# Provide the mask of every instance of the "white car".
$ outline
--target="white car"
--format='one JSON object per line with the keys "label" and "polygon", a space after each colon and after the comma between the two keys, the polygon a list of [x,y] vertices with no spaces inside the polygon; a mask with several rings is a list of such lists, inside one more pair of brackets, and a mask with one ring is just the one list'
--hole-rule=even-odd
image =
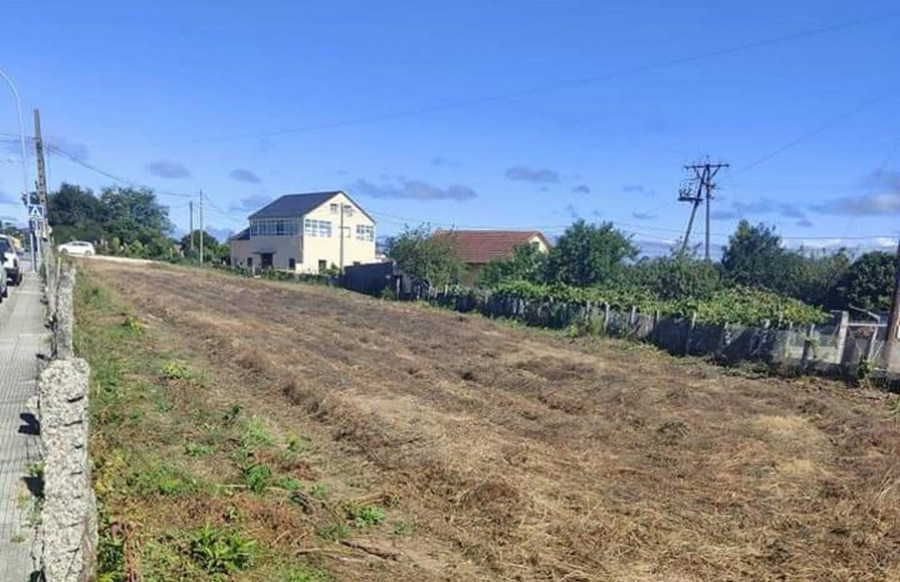
{"label": "white car", "polygon": [[82,256],[89,257],[95,255],[96,253],[93,243],[82,241],[70,241],[72,242],[65,243],[58,246],[58,252],[62,255]]}
{"label": "white car", "polygon": [[6,283],[9,285],[17,285],[21,283],[23,275],[17,252],[11,239],[4,235],[0,235],[0,261],[6,276]]}

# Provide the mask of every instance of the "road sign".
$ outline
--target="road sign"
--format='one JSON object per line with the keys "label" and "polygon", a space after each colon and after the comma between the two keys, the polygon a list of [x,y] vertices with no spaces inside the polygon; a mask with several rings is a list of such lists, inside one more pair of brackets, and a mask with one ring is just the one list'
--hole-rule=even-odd
{"label": "road sign", "polygon": [[39,204],[37,205],[29,205],[28,210],[29,220],[43,220],[45,215],[44,206]]}

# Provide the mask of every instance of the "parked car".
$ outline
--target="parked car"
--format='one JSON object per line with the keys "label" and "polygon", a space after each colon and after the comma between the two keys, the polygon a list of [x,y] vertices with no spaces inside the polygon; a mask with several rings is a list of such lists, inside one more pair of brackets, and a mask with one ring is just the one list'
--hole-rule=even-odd
{"label": "parked car", "polygon": [[9,290],[8,285],[8,281],[5,269],[0,269],[0,303],[2,303],[4,298],[8,297]]}
{"label": "parked car", "polygon": [[58,251],[61,255],[84,256],[88,257],[96,254],[95,248],[92,243],[83,241],[73,241],[59,245]]}
{"label": "parked car", "polygon": [[21,283],[23,275],[19,258],[12,241],[6,235],[0,235],[0,259],[2,259],[3,269],[6,276],[6,281],[7,285],[17,285]]}

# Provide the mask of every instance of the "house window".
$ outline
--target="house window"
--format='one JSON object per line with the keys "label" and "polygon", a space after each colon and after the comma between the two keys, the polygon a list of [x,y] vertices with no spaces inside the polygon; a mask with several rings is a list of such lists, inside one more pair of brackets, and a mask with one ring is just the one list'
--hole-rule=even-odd
{"label": "house window", "polygon": [[356,225],[356,236],[357,240],[370,241],[374,241],[374,226],[366,225]]}
{"label": "house window", "polygon": [[294,258],[289,258],[288,264],[289,263],[288,267],[290,271],[296,270],[296,259]]}
{"label": "house window", "polygon": [[344,215],[347,217],[352,217],[354,213],[354,207],[350,205],[344,205]]}
{"label": "house window", "polygon": [[331,203],[330,206],[330,210],[331,214],[338,214],[339,210],[339,205],[336,203]]}
{"label": "house window", "polygon": [[248,268],[252,269],[253,265],[253,262],[252,257],[248,257],[246,261],[247,265]]}
{"label": "house window", "polygon": [[322,273],[327,270],[327,264],[326,260],[319,260],[318,263],[318,269],[320,273]]}
{"label": "house window", "polygon": [[276,218],[274,219],[258,219],[251,222],[250,229],[250,237],[280,237],[297,236],[300,232],[300,226],[299,221],[295,219]]}
{"label": "house window", "polygon": [[306,219],[304,222],[304,231],[307,236],[316,237],[325,237],[327,238],[332,236],[332,223],[329,221],[310,219]]}

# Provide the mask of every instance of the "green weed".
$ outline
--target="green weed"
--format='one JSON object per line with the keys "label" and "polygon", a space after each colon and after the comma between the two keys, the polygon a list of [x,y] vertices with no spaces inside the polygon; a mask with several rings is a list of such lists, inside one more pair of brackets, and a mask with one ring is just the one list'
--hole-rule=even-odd
{"label": "green weed", "polygon": [[311,486],[309,493],[312,497],[319,500],[325,500],[330,494],[330,489],[327,485],[320,483],[316,483]]}
{"label": "green weed", "polygon": [[204,444],[194,443],[187,443],[184,447],[184,452],[189,456],[194,457],[198,457],[210,455],[215,451],[209,446]]}
{"label": "green weed", "polygon": [[284,477],[278,480],[278,486],[291,492],[298,491],[302,489],[302,484],[299,480],[289,477]]}
{"label": "green weed", "polygon": [[141,337],[143,334],[143,327],[139,320],[134,316],[130,314],[126,316],[122,326],[131,336],[136,337]]}
{"label": "green weed", "polygon": [[349,506],[347,509],[347,516],[352,522],[355,528],[363,529],[381,524],[386,518],[386,513],[382,508],[374,505],[366,505],[362,506]]}
{"label": "green weed", "polygon": [[257,544],[255,540],[245,537],[241,533],[232,531],[224,531],[208,525],[188,536],[190,544],[190,558],[208,574],[220,574],[229,575],[250,567],[257,552]]}
{"label": "green weed", "polygon": [[252,492],[260,494],[266,491],[272,481],[272,473],[271,469],[268,465],[261,463],[246,463],[241,468],[245,483]]}
{"label": "green weed", "polygon": [[184,380],[189,379],[193,376],[186,366],[176,361],[167,361],[162,367],[162,373],[165,378],[169,380]]}
{"label": "green weed", "polygon": [[228,424],[234,421],[238,416],[242,410],[242,406],[238,403],[234,403],[225,412],[222,417],[224,423]]}
{"label": "green weed", "polygon": [[326,582],[332,580],[331,574],[326,571],[306,565],[295,565],[286,571],[282,579],[286,582]]}
{"label": "green weed", "polygon": [[394,537],[407,537],[413,534],[415,530],[415,526],[413,523],[406,521],[399,521],[394,525],[393,533]]}

